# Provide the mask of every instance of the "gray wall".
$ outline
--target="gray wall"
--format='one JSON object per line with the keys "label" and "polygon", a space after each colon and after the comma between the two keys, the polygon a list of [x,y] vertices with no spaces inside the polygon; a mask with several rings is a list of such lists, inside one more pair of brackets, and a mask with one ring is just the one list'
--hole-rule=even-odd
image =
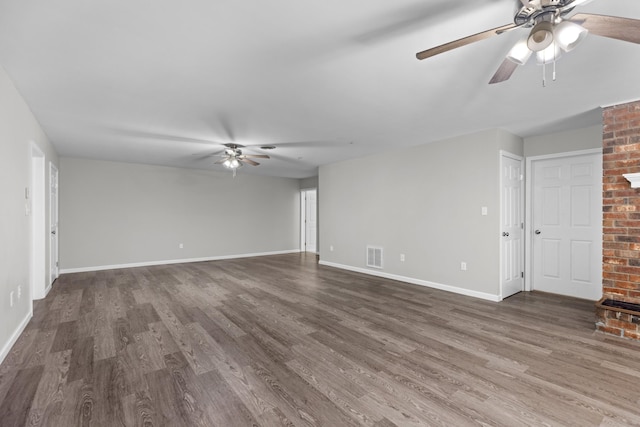
{"label": "gray wall", "polygon": [[[319,184],[321,190],[320,217],[322,221],[320,255],[321,261],[350,267],[365,268],[365,249],[367,245],[384,247],[384,273],[435,283],[489,295],[499,295],[499,153],[501,149],[519,155],[523,155],[523,143],[520,138],[500,130],[490,130],[407,149],[328,165],[320,167]],[[461,260],[468,264],[468,271],[460,271]],[[488,207],[488,216],[481,216],[481,206]],[[400,262],[400,253],[406,254],[406,262]]]}
{"label": "gray wall", "polygon": [[[155,262],[299,250],[299,182],[295,179],[261,177],[239,173],[234,179],[229,172],[206,171],[68,158],[62,158],[60,176],[60,228],[61,266],[63,270],[88,269],[104,266]],[[185,246],[179,250],[180,242]]]}
{"label": "gray wall", "polygon": [[306,189],[310,189],[317,188],[318,186],[318,176],[313,176],[315,177],[304,178],[299,180],[301,190]]}
{"label": "gray wall", "polygon": [[[0,305],[0,360],[5,356],[13,340],[31,314],[32,300],[30,285],[29,261],[31,218],[25,215],[25,188],[30,187],[30,163],[31,143],[35,143],[45,155],[46,169],[46,188],[48,188],[48,166],[50,161],[57,165],[57,156],[30,110],[4,70],[0,66],[0,170],[2,174],[0,181],[0,219]],[[13,290],[15,294],[14,305],[10,307],[9,294]],[[17,299],[17,286],[22,288],[22,298]],[[46,267],[48,272],[48,245],[46,245]],[[45,225],[46,234],[43,239],[49,234],[48,226]],[[45,209],[48,213],[48,200]]]}
{"label": "gray wall", "polygon": [[547,134],[530,137],[524,139],[524,152],[527,157],[567,152],[578,151],[602,147],[602,124],[594,126],[557,133]]}

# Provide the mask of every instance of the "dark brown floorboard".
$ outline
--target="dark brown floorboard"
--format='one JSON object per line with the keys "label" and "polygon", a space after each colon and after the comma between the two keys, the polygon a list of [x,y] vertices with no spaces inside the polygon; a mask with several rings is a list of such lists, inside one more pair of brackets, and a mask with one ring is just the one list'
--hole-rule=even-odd
{"label": "dark brown floorboard", "polygon": [[46,299],[34,303],[34,316],[0,368],[0,425],[5,426],[373,426],[640,426],[640,344],[594,333],[594,303],[542,293],[520,293],[499,304],[317,265],[315,256],[296,254],[257,258],[136,268],[62,275]]}

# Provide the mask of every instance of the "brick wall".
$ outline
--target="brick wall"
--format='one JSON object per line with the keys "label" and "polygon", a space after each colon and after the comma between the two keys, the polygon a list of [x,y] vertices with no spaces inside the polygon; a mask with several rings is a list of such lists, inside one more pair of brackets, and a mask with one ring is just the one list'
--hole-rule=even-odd
{"label": "brick wall", "polygon": [[[633,303],[640,304],[640,189],[632,189],[622,174],[640,172],[640,101],[605,108],[603,114],[603,294],[605,298]],[[598,308],[596,327],[599,331],[640,340],[640,326],[623,313]]]}

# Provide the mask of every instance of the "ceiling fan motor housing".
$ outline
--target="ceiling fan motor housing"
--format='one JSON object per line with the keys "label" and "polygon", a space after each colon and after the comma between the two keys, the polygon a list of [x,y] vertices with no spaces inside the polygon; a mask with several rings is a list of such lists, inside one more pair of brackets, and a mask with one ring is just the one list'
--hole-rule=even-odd
{"label": "ceiling fan motor housing", "polygon": [[523,7],[521,2],[519,0],[517,3],[516,13],[514,17],[514,23],[519,26],[531,27],[543,20],[547,20],[546,16],[551,15],[553,20],[568,13],[573,9],[571,5],[576,0],[533,0]]}

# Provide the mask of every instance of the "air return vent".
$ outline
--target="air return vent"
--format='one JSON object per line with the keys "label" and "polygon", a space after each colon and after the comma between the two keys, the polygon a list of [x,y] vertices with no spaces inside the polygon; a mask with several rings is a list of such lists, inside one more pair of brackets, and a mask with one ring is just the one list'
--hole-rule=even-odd
{"label": "air return vent", "polygon": [[367,261],[366,263],[367,267],[379,268],[383,268],[383,248],[377,247],[367,246]]}

